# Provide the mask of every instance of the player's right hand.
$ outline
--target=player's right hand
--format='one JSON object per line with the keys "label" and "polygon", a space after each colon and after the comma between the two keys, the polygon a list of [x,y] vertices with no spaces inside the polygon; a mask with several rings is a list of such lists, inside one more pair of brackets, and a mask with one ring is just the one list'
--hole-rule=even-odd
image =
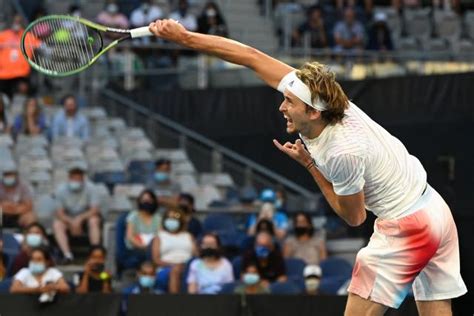
{"label": "player's right hand", "polygon": [[155,35],[163,39],[174,42],[183,44],[186,33],[186,30],[183,25],[182,25],[177,21],[169,19],[164,19],[162,20],[158,20],[149,24],[149,30]]}

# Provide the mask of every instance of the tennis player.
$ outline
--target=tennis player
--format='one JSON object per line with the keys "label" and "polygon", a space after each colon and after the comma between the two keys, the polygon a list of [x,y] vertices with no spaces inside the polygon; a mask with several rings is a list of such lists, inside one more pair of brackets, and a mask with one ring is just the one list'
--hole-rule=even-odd
{"label": "tennis player", "polygon": [[298,70],[253,48],[226,38],[190,32],[174,20],[158,20],[148,26],[155,35],[193,49],[214,55],[230,62],[250,68],[269,85],[283,93],[284,99],[279,108],[287,122],[287,133],[299,133],[300,138],[293,143],[280,144],[277,140],[273,141],[276,147],[305,167],[312,176],[334,211],[351,226],[358,226],[366,220],[366,208],[377,216],[374,226],[374,232],[367,246],[359,251],[353,272],[345,315],[383,315],[389,307],[398,308],[412,287],[420,315],[451,315],[451,299],[465,294],[467,290],[460,274],[459,252],[457,230],[450,210],[440,195],[427,184],[427,174],[417,158],[409,154],[403,144],[375,122],[349,100],[335,79],[335,75],[323,65],[315,62],[305,64]]}

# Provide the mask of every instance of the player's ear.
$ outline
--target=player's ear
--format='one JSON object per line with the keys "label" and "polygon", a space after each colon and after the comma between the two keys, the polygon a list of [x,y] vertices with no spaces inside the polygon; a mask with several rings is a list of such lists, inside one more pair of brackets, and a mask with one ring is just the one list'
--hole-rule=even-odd
{"label": "player's ear", "polygon": [[309,106],[307,106],[306,112],[309,117],[310,120],[318,120],[321,116],[321,112]]}

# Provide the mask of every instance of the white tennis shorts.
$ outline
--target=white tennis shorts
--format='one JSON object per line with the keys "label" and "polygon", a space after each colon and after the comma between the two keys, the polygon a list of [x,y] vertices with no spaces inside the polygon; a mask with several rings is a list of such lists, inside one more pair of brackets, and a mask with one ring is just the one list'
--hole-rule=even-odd
{"label": "white tennis shorts", "polygon": [[348,291],[366,299],[394,308],[398,308],[405,298],[412,285],[415,300],[422,301],[440,300],[454,298],[465,294],[467,290],[460,274],[459,248],[457,230],[450,209],[439,194],[429,186],[414,207],[415,212],[402,218],[394,220],[376,219],[374,226],[374,232],[367,246],[361,249],[357,256],[350,285]]}

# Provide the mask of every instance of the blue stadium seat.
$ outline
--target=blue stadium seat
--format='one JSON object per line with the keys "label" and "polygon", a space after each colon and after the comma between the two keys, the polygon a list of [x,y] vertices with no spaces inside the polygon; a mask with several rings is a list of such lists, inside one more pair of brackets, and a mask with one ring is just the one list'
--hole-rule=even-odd
{"label": "blue stadium seat", "polygon": [[21,246],[19,242],[15,239],[13,234],[9,233],[3,233],[3,238],[2,236],[3,242],[3,252],[8,253],[17,254],[20,250]]}
{"label": "blue stadium seat", "polygon": [[306,265],[305,261],[301,259],[297,258],[286,258],[285,261],[286,269],[286,273],[289,279],[299,279],[303,278],[303,271]]}
{"label": "blue stadium seat", "polygon": [[121,171],[105,171],[107,172],[103,172],[95,173],[93,177],[93,181],[97,183],[104,183],[107,187],[108,188],[110,193],[112,193],[115,185],[118,184],[126,183],[127,179],[125,172]]}
{"label": "blue stadium seat", "polygon": [[203,228],[204,232],[212,232],[218,234],[224,247],[231,247],[240,248],[242,241],[245,237],[245,234],[238,231],[237,226],[232,216],[225,214],[221,214],[217,213],[215,214],[211,214],[206,217],[203,224]]}
{"label": "blue stadium seat", "polygon": [[126,228],[126,217],[128,216],[128,212],[123,214],[117,219],[116,226],[116,238],[115,245],[116,249],[115,255],[116,257],[117,271],[120,276],[121,272],[126,269],[134,269],[138,268],[141,263],[147,259],[147,255],[142,252],[134,251],[127,248],[125,244]]}
{"label": "blue stadium seat", "polygon": [[290,281],[285,281],[287,282],[275,282],[270,284],[270,290],[271,294],[290,295],[294,295],[302,293],[302,291],[294,282]]}
{"label": "blue stadium seat", "polygon": [[242,266],[242,257],[240,256],[238,256],[232,259],[232,264],[234,276],[235,281],[240,279],[241,270]]}
{"label": "blue stadium seat", "polygon": [[155,167],[155,163],[150,160],[132,160],[129,164],[127,168],[128,176],[129,174],[128,181],[130,183],[147,183],[151,177],[154,171]]}
{"label": "blue stadium seat", "polygon": [[343,286],[345,282],[351,278],[352,270],[352,266],[345,260],[341,258],[335,257],[330,257],[320,262],[320,266],[322,270],[322,277],[320,287],[320,291],[325,294],[336,295],[338,290]]}
{"label": "blue stadium seat", "polygon": [[241,282],[239,281],[234,281],[236,282],[227,283],[223,285],[219,293],[220,294],[233,294],[235,290],[235,288],[241,284]]}
{"label": "blue stadium seat", "polygon": [[0,282],[0,294],[2,294],[9,293],[9,289],[10,289],[13,279],[11,278],[7,278]]}

